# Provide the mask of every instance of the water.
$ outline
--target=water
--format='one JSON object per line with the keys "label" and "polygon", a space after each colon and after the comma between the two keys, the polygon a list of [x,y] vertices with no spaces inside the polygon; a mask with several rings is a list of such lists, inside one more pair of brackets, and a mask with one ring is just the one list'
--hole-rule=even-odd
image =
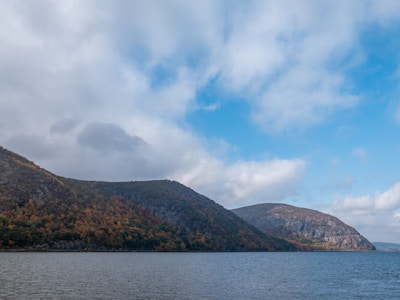
{"label": "water", "polygon": [[229,299],[400,299],[400,253],[320,252],[322,253],[0,253],[0,299]]}

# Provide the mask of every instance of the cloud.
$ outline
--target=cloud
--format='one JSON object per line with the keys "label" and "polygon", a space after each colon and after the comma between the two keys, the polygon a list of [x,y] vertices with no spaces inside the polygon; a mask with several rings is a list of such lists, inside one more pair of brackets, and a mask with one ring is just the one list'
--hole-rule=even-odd
{"label": "cloud", "polygon": [[202,110],[208,111],[212,112],[218,110],[220,107],[221,106],[220,103],[212,103],[212,104],[204,106],[203,108],[202,106]]}
{"label": "cloud", "polygon": [[194,168],[184,173],[180,180],[194,187],[198,190],[230,208],[258,203],[265,202],[280,202],[286,197],[296,193],[304,171],[306,166],[306,162],[300,159],[286,160],[279,159],[255,162],[239,162],[227,165],[215,159],[209,158],[209,160],[203,160],[196,164]]}
{"label": "cloud", "polygon": [[20,153],[26,153],[26,148],[29,147],[29,157],[32,159],[46,159],[54,157],[56,150],[52,144],[48,142],[45,136],[36,136],[24,134],[20,134],[18,135],[12,136],[5,141],[4,142],[7,146],[11,148]]}
{"label": "cloud", "polygon": [[397,183],[387,191],[375,197],[375,206],[377,209],[384,210],[391,210],[395,208],[399,208],[400,206],[400,183]]}
{"label": "cloud", "polygon": [[53,124],[51,125],[50,130],[53,133],[60,133],[60,134],[69,132],[75,128],[78,122],[76,119],[70,118],[66,118],[64,119],[58,120]]}
{"label": "cloud", "polygon": [[140,137],[128,135],[122,128],[114,124],[98,123],[92,123],[87,125],[79,135],[77,139],[79,144],[105,153],[116,151],[125,152],[134,151],[142,146],[146,144]]}
{"label": "cloud", "polygon": [[334,206],[335,204],[336,209],[341,210],[351,209],[355,210],[370,209],[374,209],[384,211],[391,211],[396,208],[400,208],[400,182],[396,182],[390,189],[384,192],[377,192],[374,196],[368,195],[360,196],[358,197],[350,196],[342,198],[336,200]]}
{"label": "cloud", "polygon": [[369,232],[369,238],[375,241],[386,241],[398,242],[398,240],[393,240],[393,237],[400,234],[400,221],[399,223],[398,218],[400,207],[400,182],[395,182],[387,191],[381,192],[377,192],[373,195],[351,196],[337,198],[330,207],[325,208],[326,211],[337,216],[349,224],[356,227],[361,232]]}
{"label": "cloud", "polygon": [[[325,121],[332,113],[356,106],[360,99],[352,90],[345,69],[338,67],[346,58],[351,66],[353,56],[357,56],[357,39],[364,25],[378,21],[385,25],[399,15],[397,2],[375,2],[251,1],[245,2],[193,1],[126,1],[118,2],[78,1],[58,2],[41,0],[33,2],[25,1],[5,1],[0,4],[0,121],[0,144],[36,160],[42,166],[61,175],[86,179],[117,180],[133,180],[163,178],[176,179],[229,206],[264,201],[278,201],[296,193],[307,163],[298,157],[228,162],[208,150],[204,142],[184,123],[188,112],[199,106],[196,97],[199,91],[212,81],[230,94],[235,93],[250,105],[254,122],[266,132],[279,132],[308,127]],[[218,109],[215,104],[204,109]]]}
{"label": "cloud", "polygon": [[369,209],[373,208],[375,199],[369,195],[365,195],[367,196],[361,196],[357,197],[349,196],[335,201],[336,208],[342,210],[350,209],[351,210],[360,210],[369,208]]}
{"label": "cloud", "polygon": [[[95,105],[100,107],[93,114],[109,109],[108,101],[116,101],[117,113],[126,108],[139,110],[165,118],[182,118],[194,103],[196,91],[217,76],[226,90],[241,93],[253,109],[253,121],[267,132],[285,131],[300,127],[305,128],[322,122],[333,113],[356,105],[361,100],[352,91],[344,70],[338,67],[339,63],[355,54],[359,32],[365,23],[375,21],[390,22],[396,15],[397,3],[387,2],[378,8],[374,3],[354,2],[321,2],[299,1],[295,3],[284,1],[251,1],[247,3],[233,2],[229,6],[213,1],[191,2],[171,1],[161,4],[155,1],[125,3],[121,5],[103,3],[71,1],[65,4],[41,1],[34,5],[27,2],[9,3],[2,8],[2,47],[0,59],[2,84],[2,97],[9,100],[7,111],[14,111],[14,117],[22,110],[33,113],[40,108],[60,116],[60,111],[71,112],[83,118]],[[41,101],[29,101],[33,96]]]}
{"label": "cloud", "polygon": [[267,131],[272,132],[279,132],[297,129],[302,129],[322,122],[333,112],[337,110],[352,107],[358,102],[358,97],[351,95],[339,94],[340,86],[343,79],[328,75],[326,71],[318,72],[304,68],[298,68],[297,70],[293,69],[280,80],[276,81],[271,88],[261,95],[252,116],[255,122]]}
{"label": "cloud", "polygon": [[342,59],[348,59],[357,41],[356,29],[359,15],[365,8],[361,5],[339,3],[299,1],[295,3],[283,1],[271,1],[267,2],[251,2],[247,7],[236,12],[225,50],[224,63],[221,69],[221,75],[229,89],[243,93],[253,107],[253,120],[267,132],[280,132],[300,127],[304,128],[321,123],[333,112],[355,106],[360,99],[347,87],[345,70],[336,67]]}

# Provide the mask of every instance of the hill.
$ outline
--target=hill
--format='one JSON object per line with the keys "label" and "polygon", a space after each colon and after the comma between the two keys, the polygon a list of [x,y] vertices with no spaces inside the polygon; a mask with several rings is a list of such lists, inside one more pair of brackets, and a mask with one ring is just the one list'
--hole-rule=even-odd
{"label": "hill", "polygon": [[373,245],[376,247],[377,251],[388,252],[400,252],[400,244],[383,242],[373,242]]}
{"label": "hill", "polygon": [[375,250],[375,248],[367,239],[362,236],[353,228],[347,225],[335,217],[315,210],[307,209],[284,204],[265,203],[231,210],[237,215],[263,232],[267,234],[286,239],[295,244],[298,249],[307,251],[318,250]]}
{"label": "hill", "polygon": [[268,236],[264,234],[215,202],[176,182],[168,180],[118,183],[74,180],[57,176],[39,167],[32,162],[12,152],[0,147],[0,249],[55,250],[135,250],[158,251],[263,251],[294,250],[295,246],[284,240]]}

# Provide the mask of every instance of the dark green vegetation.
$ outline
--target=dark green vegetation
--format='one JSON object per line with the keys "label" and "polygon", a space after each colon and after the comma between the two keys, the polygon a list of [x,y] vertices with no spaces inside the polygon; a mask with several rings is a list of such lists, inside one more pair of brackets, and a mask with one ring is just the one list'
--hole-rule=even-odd
{"label": "dark green vegetation", "polygon": [[298,249],[303,251],[326,250],[330,251],[334,250],[345,251],[353,250],[360,251],[364,251],[375,250],[375,248],[366,238],[361,235],[353,228],[347,225],[335,217],[318,211],[282,204],[266,203],[235,209],[232,211],[243,219],[257,228],[264,233],[286,239],[296,245]]}
{"label": "dark green vegetation", "polygon": [[125,182],[119,183],[81,181],[59,177],[39,167],[22,157],[5,149],[0,147],[0,249],[55,250],[138,250],[161,251],[286,251],[296,249],[292,244],[282,239],[267,236],[215,202],[176,182],[170,181]]}

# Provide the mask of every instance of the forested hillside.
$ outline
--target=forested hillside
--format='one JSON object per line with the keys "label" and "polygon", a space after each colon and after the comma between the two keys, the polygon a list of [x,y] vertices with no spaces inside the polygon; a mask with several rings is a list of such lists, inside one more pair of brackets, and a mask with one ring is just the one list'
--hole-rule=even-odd
{"label": "forested hillside", "polygon": [[209,199],[176,182],[166,180],[162,181],[132,182],[117,183],[81,181],[59,177],[39,167],[22,157],[0,147],[0,249],[52,250],[137,250],[160,251],[261,251],[294,250],[294,246],[285,240],[267,236],[232,213]]}

